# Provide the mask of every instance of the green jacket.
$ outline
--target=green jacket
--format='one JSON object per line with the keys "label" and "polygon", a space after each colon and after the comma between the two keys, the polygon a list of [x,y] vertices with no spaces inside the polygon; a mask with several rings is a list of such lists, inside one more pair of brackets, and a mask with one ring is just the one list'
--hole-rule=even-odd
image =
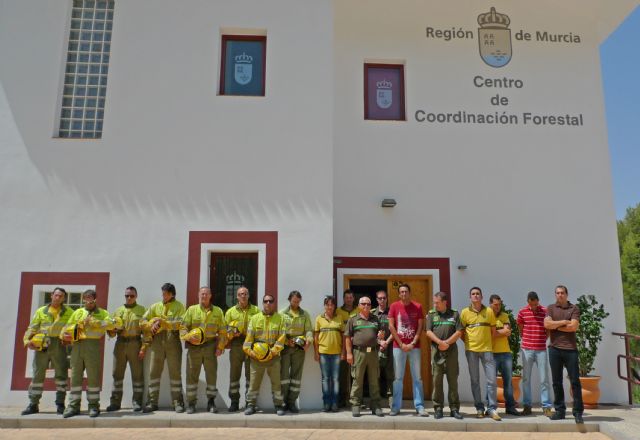
{"label": "green jacket", "polygon": [[[105,310],[96,306],[94,310],[90,312],[83,307],[75,310],[64,328],[63,333],[71,335],[73,334],[75,328],[78,328],[80,335],[77,339],[100,339],[109,330],[113,328],[113,321],[108,312]],[[91,317],[87,325],[84,324],[87,317]]]}
{"label": "green jacket", "polygon": [[289,338],[300,336],[304,336],[309,341],[313,342],[313,330],[309,313],[300,308],[298,309],[298,313],[294,315],[289,306],[279,312],[285,319],[288,327],[287,334]]}
{"label": "green jacket", "polygon": [[245,353],[250,354],[254,342],[265,342],[270,346],[270,350],[273,355],[277,355],[283,349],[286,342],[287,325],[286,320],[281,314],[275,313],[269,316],[261,312],[252,317],[249,323],[247,333],[243,347]]}
{"label": "green jacket", "polygon": [[222,310],[218,307],[212,305],[208,310],[204,308],[199,304],[189,306],[183,317],[182,323],[180,327],[180,335],[183,340],[189,331],[200,326],[204,331],[206,341],[217,339],[217,348],[223,350],[226,344],[227,334],[226,324]]}
{"label": "green jacket", "polygon": [[249,304],[247,309],[243,309],[236,305],[227,310],[225,316],[225,320],[228,327],[227,331],[228,331],[230,337],[234,336],[235,330],[230,327],[235,327],[239,333],[240,336],[245,336],[247,331],[248,325],[251,317],[261,312],[256,305]]}
{"label": "green jacket", "polygon": [[50,337],[59,337],[64,328],[74,311],[69,307],[62,305],[59,313],[57,319],[49,312],[50,305],[46,305],[37,309],[29,324],[28,328],[25,333],[23,339],[24,345],[27,346],[32,336],[38,333],[42,333]]}
{"label": "green jacket", "polygon": [[125,305],[120,306],[116,311],[112,313],[112,318],[122,318],[124,326],[122,330],[118,332],[118,336],[129,337],[133,337],[140,336],[142,332],[140,322],[146,310],[144,306],[136,304],[132,307],[128,307]]}

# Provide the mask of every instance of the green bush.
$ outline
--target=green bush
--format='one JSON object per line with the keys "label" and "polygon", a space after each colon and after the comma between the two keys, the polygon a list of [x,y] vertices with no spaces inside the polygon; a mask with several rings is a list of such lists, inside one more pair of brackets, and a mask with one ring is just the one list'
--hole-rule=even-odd
{"label": "green bush", "polygon": [[602,321],[608,317],[609,313],[604,310],[604,305],[600,304],[594,295],[580,295],[577,300],[577,306],[580,311],[579,329],[576,333],[577,344],[579,349],[579,370],[581,377],[586,377],[595,368],[593,367],[596,357],[599,343],[602,341],[602,331],[604,328]]}

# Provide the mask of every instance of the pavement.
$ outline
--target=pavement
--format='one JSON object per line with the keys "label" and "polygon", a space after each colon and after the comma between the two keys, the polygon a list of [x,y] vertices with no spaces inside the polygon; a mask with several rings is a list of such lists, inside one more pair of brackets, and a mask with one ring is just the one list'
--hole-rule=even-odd
{"label": "pavement", "polygon": [[[486,438],[486,432],[501,434],[497,437],[492,434],[492,439],[513,438],[534,439],[603,439],[640,440],[640,408],[602,405],[597,409],[584,411],[585,425],[576,425],[572,417],[559,421],[551,421],[537,409],[532,416],[522,417],[509,416],[500,411],[504,419],[499,422],[488,419],[475,419],[475,409],[469,405],[463,405],[461,411],[466,419],[460,421],[447,417],[436,421],[431,410],[429,418],[418,417],[413,410],[403,409],[398,417],[387,416],[380,418],[363,409],[361,418],[353,418],[350,411],[342,411],[338,413],[324,413],[317,411],[302,411],[298,414],[276,415],[271,410],[261,411],[251,416],[245,416],[242,412],[230,414],[223,410],[216,414],[209,414],[202,410],[194,415],[178,414],[167,409],[150,414],[135,413],[126,408],[114,413],[103,412],[95,419],[90,419],[84,409],[81,415],[66,420],[55,414],[54,408],[41,408],[41,413],[28,416],[20,416],[23,407],[0,407],[0,438],[20,439],[55,438],[58,433],[67,440],[85,431],[84,437],[100,438],[103,434],[112,439],[120,434],[130,438],[150,437],[151,432],[156,440],[164,438],[179,436],[189,428],[188,438],[222,435],[233,438],[269,440],[274,439],[312,439],[319,435],[324,439],[335,438],[349,430],[349,437],[371,440],[388,436],[388,430],[400,430],[406,440],[429,438],[460,440]],[[203,429],[194,431],[191,427]]]}

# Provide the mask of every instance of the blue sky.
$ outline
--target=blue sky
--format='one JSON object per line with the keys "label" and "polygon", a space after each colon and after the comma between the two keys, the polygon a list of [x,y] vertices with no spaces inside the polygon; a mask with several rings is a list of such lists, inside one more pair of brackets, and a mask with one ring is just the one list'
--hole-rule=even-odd
{"label": "blue sky", "polygon": [[607,118],[609,143],[615,200],[616,218],[623,219],[627,207],[634,206],[640,203],[640,8],[639,6],[601,46],[601,58]]}

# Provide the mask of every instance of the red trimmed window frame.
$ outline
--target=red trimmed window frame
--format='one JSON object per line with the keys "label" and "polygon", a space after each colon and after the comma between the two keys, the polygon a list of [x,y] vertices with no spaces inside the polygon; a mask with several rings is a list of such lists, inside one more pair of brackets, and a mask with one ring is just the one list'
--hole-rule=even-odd
{"label": "red trimmed window frame", "polygon": [[[364,63],[364,119],[371,121],[398,121],[402,122],[406,121],[405,94],[405,72],[403,64],[379,63]],[[400,100],[401,114],[399,119],[383,119],[371,118],[369,114],[369,99],[370,99],[368,91],[369,77],[369,69],[374,68],[396,69],[400,71],[400,84],[399,89],[401,92]]]}
{"label": "red trimmed window frame", "polygon": [[[106,272],[22,272],[19,294],[16,328],[11,386],[11,390],[27,390],[31,382],[31,378],[26,376],[27,350],[23,345],[23,337],[31,318],[33,285],[95,285],[97,294],[97,305],[107,310],[110,273]],[[44,391],[56,391],[54,379],[46,378],[44,384]],[[102,387],[102,368],[104,360],[104,339],[102,339],[100,378],[100,382]]]}
{"label": "red trimmed window frame", "polygon": [[274,295],[277,307],[278,301],[278,231],[189,231],[187,282],[187,305],[198,304],[198,290],[200,286],[201,248],[202,244],[211,244],[215,243],[226,244],[265,244],[265,269],[264,292]]}
{"label": "red trimmed window frame", "polygon": [[[439,270],[439,275],[440,291],[447,293],[449,296],[449,304],[452,304],[453,296],[451,289],[450,258],[424,258],[402,257],[342,257],[336,256],[334,260],[333,274],[334,280],[334,292],[337,288],[337,272],[339,268],[370,269],[418,269]],[[337,299],[343,292],[335,292],[333,296]]]}
{"label": "red trimmed window frame", "polygon": [[[258,97],[264,97],[266,90],[266,68],[267,60],[266,55],[267,37],[258,35],[237,35],[225,34],[221,36],[221,53],[220,72],[219,95],[224,96],[245,96],[249,97],[253,96]],[[225,91],[226,53],[227,47],[226,43],[229,41],[255,41],[263,43],[262,48],[263,63],[262,70],[262,81],[261,94],[257,95],[240,95],[226,94]]]}

